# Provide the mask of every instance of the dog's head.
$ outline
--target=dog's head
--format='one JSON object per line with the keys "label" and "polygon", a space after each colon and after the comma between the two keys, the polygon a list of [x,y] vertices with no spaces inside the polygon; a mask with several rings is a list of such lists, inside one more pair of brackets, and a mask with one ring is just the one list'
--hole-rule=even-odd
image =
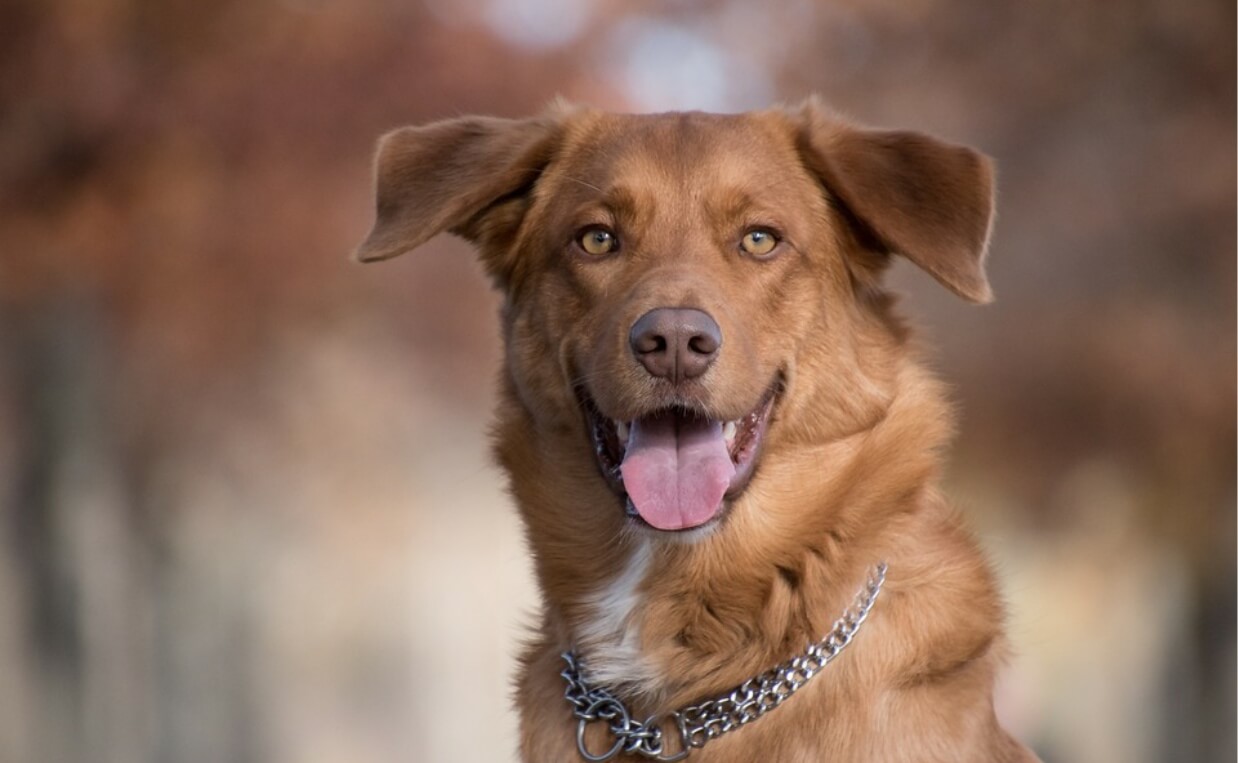
{"label": "dog's head", "polygon": [[975,303],[991,299],[983,265],[992,214],[992,170],[985,156],[914,133],[867,131],[844,124],[811,101],[798,109],[731,115],[700,114],[616,115],[560,106],[540,118],[518,120],[468,117],[394,131],[382,140],[377,160],[377,223],[356,254],[364,262],[392,258],[447,230],[477,244],[487,271],[506,296],[504,312],[510,386],[532,429],[526,436],[588,455],[597,468],[579,477],[615,493],[614,509],[593,507],[664,532],[715,524],[748,485],[762,459],[774,449],[841,437],[872,425],[887,405],[901,329],[888,312],[879,279],[892,253],[907,257],[955,293]]}

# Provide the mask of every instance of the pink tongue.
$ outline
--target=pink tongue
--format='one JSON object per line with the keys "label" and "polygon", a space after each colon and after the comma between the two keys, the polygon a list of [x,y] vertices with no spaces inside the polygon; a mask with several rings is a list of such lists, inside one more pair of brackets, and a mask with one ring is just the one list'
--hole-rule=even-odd
{"label": "pink tongue", "polygon": [[720,510],[723,496],[735,474],[735,469],[722,434],[722,423],[664,413],[632,422],[629,440],[621,468],[625,490],[641,517],[653,527],[664,530],[675,530],[698,526],[710,520]]}

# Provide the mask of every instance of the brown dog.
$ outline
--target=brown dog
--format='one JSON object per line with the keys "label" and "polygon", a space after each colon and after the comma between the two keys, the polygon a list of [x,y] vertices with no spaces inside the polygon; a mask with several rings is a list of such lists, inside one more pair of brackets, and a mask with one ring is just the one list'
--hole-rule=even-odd
{"label": "brown dog", "polygon": [[893,252],[908,258],[972,303],[991,299],[983,265],[992,217],[993,173],[986,157],[915,133],[867,131],[842,123],[812,101],[799,108],[727,116],[706,114],[616,115],[561,106],[536,119],[463,118],[395,131],[382,139],[377,160],[377,223],[356,254],[362,262],[392,258],[447,230],[473,241],[505,301],[502,316],[506,355],[495,445],[525,523],[544,603],[539,631],[525,652],[517,690],[524,760],[540,763],[594,758],[723,761],[1034,761],[998,726],[992,705],[993,678],[1003,658],[1002,605],[984,557],[934,486],[952,418],[940,385],[916,364],[880,279]]}

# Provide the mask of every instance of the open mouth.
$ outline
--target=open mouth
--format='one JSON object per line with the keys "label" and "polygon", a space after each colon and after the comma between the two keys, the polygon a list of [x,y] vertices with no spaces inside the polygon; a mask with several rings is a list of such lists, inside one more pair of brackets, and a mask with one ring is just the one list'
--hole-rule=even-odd
{"label": "open mouth", "polygon": [[774,384],[753,411],[739,419],[727,421],[710,418],[706,412],[679,406],[657,409],[631,421],[617,421],[603,415],[583,389],[578,391],[599,466],[609,486],[624,501],[627,514],[657,529],[669,531],[696,528],[720,516],[727,501],[740,495],[751,479],[771,416],[778,386]]}

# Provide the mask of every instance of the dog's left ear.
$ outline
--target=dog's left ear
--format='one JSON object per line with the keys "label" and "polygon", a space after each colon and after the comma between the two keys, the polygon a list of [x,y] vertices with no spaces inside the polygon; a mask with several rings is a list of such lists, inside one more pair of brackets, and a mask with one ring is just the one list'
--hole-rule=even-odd
{"label": "dog's left ear", "polygon": [[380,139],[375,165],[377,206],[374,227],[353,256],[362,263],[390,259],[419,246],[438,233],[450,231],[478,244],[512,233],[511,228],[518,223],[529,190],[551,158],[558,141],[559,121],[553,114],[540,118],[519,120],[485,117],[466,117],[392,131]]}
{"label": "dog's left ear", "polygon": [[921,267],[954,293],[976,304],[993,300],[984,265],[993,217],[994,176],[991,159],[969,148],[952,145],[919,133],[860,129],[830,117],[814,99],[801,109],[801,151],[809,167],[842,203],[867,236],[886,252],[901,254]]}

